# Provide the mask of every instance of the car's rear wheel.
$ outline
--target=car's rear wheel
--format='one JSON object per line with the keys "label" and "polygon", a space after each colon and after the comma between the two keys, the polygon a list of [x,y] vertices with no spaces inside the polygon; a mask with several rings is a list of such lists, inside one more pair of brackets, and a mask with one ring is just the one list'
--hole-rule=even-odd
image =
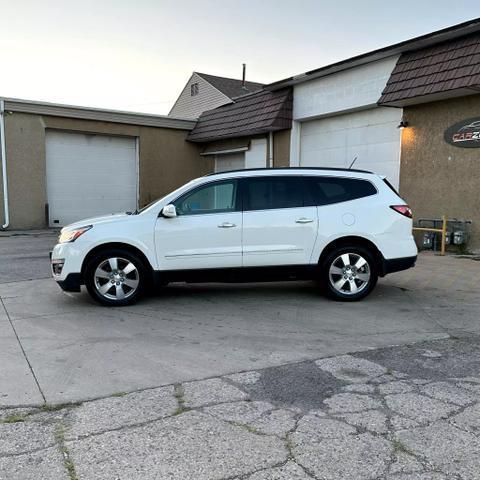
{"label": "car's rear wheel", "polygon": [[92,298],[102,305],[113,306],[123,306],[135,303],[142,295],[146,289],[147,277],[147,269],[142,260],[136,255],[128,251],[119,249],[108,249],[100,252],[90,259],[85,269],[85,284],[88,291]]}
{"label": "car's rear wheel", "polygon": [[335,300],[348,301],[356,301],[364,298],[371,293],[377,283],[378,277],[378,273],[375,258],[369,250],[363,247],[357,246],[346,246],[337,249],[330,253],[326,259],[323,266],[324,283],[326,287],[328,295]]}

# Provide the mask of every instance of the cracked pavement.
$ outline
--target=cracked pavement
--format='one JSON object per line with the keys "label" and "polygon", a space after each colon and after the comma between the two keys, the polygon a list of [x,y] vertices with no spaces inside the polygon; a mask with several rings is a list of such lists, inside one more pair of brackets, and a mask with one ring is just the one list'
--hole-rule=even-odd
{"label": "cracked pavement", "polygon": [[7,408],[0,411],[0,480],[188,479],[203,480],[472,480],[480,477],[480,343],[478,337],[470,336],[365,351],[138,391],[75,404],[32,408]]}

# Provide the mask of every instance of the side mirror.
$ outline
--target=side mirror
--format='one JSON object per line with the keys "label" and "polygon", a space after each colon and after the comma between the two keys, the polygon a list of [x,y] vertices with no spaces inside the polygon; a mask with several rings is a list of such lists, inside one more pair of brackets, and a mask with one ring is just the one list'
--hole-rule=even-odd
{"label": "side mirror", "polygon": [[177,216],[176,209],[175,205],[171,204],[167,204],[169,205],[164,206],[161,212],[162,216],[166,218],[173,218]]}

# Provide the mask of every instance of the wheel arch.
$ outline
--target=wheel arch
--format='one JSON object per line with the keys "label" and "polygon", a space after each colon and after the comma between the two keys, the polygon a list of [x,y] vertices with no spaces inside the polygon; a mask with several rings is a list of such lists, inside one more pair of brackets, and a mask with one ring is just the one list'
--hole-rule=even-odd
{"label": "wheel arch", "polygon": [[364,237],[351,235],[337,238],[325,246],[319,258],[318,265],[322,267],[328,255],[336,249],[345,246],[361,246],[368,249],[373,254],[379,276],[384,276],[385,274],[384,257],[374,242]]}
{"label": "wheel arch", "polygon": [[82,279],[84,278],[85,272],[86,267],[91,259],[100,252],[104,250],[115,249],[120,249],[125,250],[129,252],[138,256],[143,262],[149,274],[153,276],[154,270],[150,262],[145,254],[138,248],[130,244],[122,242],[108,242],[96,246],[89,251],[85,257],[82,263],[81,271]]}

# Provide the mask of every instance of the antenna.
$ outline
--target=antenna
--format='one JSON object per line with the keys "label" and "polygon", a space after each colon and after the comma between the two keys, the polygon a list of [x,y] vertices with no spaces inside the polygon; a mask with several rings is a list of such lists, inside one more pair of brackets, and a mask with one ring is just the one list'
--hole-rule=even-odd
{"label": "antenna", "polygon": [[358,157],[356,156],[355,156],[352,162],[348,168],[349,169],[351,169],[354,164],[356,161]]}

